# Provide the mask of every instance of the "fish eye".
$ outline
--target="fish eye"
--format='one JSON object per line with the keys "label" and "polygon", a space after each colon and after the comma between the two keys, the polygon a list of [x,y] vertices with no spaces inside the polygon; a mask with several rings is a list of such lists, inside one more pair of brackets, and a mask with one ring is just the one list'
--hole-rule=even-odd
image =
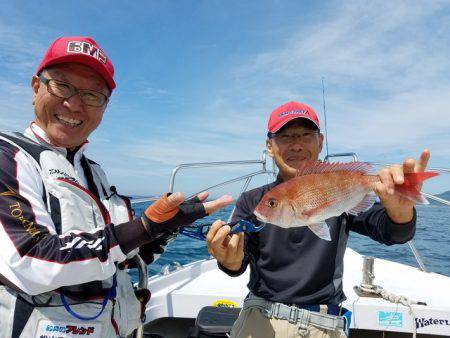
{"label": "fish eye", "polygon": [[270,208],[274,208],[277,207],[278,203],[276,199],[269,199],[266,204],[268,204],[266,205]]}

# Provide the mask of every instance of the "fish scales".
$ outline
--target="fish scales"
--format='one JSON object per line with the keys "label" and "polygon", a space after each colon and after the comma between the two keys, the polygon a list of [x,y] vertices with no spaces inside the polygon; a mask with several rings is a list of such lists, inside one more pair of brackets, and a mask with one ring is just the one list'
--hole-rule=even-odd
{"label": "fish scales", "polygon": [[[346,205],[345,200],[349,199],[353,200],[355,196],[360,196],[360,201],[372,189],[371,181],[375,182],[379,179],[375,176],[364,176],[360,173],[346,172],[332,172],[312,175],[308,175],[296,177],[290,181],[296,186],[289,190],[293,191],[289,195],[291,198],[291,202],[297,210],[305,209],[306,211],[316,209],[324,205],[329,205],[328,209],[332,208],[333,212],[340,214],[347,210],[341,210]],[[344,203],[339,203],[340,200]]]}

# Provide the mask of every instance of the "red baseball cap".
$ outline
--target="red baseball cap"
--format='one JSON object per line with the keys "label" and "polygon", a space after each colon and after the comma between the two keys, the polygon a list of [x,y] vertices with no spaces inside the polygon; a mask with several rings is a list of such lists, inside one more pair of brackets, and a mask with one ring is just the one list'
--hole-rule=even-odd
{"label": "red baseball cap", "polygon": [[268,133],[275,133],[285,125],[289,122],[293,120],[298,118],[302,118],[307,119],[314,123],[314,125],[320,130],[319,120],[314,110],[310,107],[304,104],[297,102],[292,101],[278,107],[271,112],[268,123]]}
{"label": "red baseball cap", "polygon": [[103,77],[111,91],[117,86],[113,78],[114,74],[114,68],[110,60],[106,54],[92,38],[88,37],[71,36],[69,37],[61,37],[55,40],[50,46],[46,52],[36,72],[36,76],[45,68],[54,65],[64,63],[81,63],[95,70]]}

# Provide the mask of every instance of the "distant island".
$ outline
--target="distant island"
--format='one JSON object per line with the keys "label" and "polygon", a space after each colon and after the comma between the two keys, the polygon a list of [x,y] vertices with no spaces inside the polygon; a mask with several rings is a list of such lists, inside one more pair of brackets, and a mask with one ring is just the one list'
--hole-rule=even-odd
{"label": "distant island", "polygon": [[438,194],[435,196],[448,200],[450,200],[450,190],[445,192],[444,192],[440,194]]}

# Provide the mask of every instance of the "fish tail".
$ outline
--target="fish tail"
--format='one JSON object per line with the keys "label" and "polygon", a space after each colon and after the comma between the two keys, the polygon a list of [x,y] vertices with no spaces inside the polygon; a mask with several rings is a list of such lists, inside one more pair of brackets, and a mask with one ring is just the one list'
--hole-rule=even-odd
{"label": "fish tail", "polygon": [[395,193],[396,193],[411,200],[417,204],[430,204],[427,200],[419,191],[417,186],[420,185],[423,181],[436,176],[440,174],[433,172],[420,172],[416,173],[404,173],[404,183],[400,185],[395,185]]}
{"label": "fish tail", "polygon": [[439,173],[429,171],[431,172],[404,173],[404,184],[402,184],[408,186],[412,186],[414,187],[418,185],[424,181],[428,179],[439,175]]}

